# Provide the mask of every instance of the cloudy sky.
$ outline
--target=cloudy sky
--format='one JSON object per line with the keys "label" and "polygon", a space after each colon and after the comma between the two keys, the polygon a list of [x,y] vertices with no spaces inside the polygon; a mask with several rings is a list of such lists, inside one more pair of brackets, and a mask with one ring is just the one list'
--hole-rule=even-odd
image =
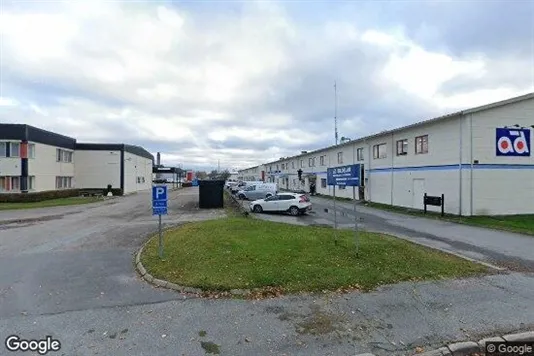
{"label": "cloudy sky", "polygon": [[98,1],[1,0],[0,31],[2,38],[1,65],[0,122],[25,123],[75,137],[80,141],[121,142],[141,145],[154,153],[161,150],[164,164],[200,169],[215,168],[219,159],[222,168],[243,168],[334,143],[334,81],[337,81],[339,135],[353,138],[467,108],[534,91],[534,1],[523,0],[483,1],[265,1]]}

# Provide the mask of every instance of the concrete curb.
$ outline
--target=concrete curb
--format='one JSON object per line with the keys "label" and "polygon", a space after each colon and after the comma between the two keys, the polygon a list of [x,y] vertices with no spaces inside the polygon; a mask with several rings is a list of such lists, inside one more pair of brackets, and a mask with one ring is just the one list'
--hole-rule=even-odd
{"label": "concrete curb", "polygon": [[[486,355],[486,344],[489,344],[493,342],[503,342],[507,341],[522,342],[534,342],[534,331],[525,332],[493,337],[482,339],[477,342],[469,341],[449,344],[441,348],[421,353],[414,352],[409,355],[426,356],[469,356],[476,353],[482,355]],[[368,353],[361,354],[357,354],[356,356],[375,356],[374,354]]]}

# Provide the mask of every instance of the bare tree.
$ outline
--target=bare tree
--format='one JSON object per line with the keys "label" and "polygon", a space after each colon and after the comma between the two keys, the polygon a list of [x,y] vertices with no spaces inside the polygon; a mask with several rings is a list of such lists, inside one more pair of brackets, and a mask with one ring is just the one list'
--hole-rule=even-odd
{"label": "bare tree", "polygon": [[208,176],[208,174],[204,171],[197,171],[195,174],[198,179],[201,180],[205,180]]}

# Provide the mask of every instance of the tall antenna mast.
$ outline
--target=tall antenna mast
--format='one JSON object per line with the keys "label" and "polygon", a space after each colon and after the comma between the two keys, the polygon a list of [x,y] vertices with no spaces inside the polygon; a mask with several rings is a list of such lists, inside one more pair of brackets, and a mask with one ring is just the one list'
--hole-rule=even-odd
{"label": "tall antenna mast", "polygon": [[218,160],[218,170],[216,171],[220,172],[220,160]]}
{"label": "tall antenna mast", "polygon": [[337,121],[337,85],[336,80],[334,84],[335,103],[335,114],[334,118],[335,124],[335,143],[337,146],[338,142],[338,138]]}

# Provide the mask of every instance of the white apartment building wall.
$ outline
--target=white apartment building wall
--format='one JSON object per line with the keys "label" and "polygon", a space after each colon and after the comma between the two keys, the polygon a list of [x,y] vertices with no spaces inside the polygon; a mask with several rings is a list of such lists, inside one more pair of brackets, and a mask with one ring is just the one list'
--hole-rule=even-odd
{"label": "white apartment building wall", "polygon": [[78,187],[88,189],[97,189],[95,188],[105,189],[109,183],[114,188],[120,188],[121,184],[120,177],[121,153],[120,150],[76,150],[75,157],[76,166],[75,179]]}
{"label": "white apartment building wall", "polygon": [[29,144],[34,144],[35,149],[34,158],[28,157],[28,166],[29,176],[34,178],[35,183],[34,188],[29,190],[42,191],[61,189],[76,188],[75,171],[74,173],[75,158],[74,150],[30,141]]}

